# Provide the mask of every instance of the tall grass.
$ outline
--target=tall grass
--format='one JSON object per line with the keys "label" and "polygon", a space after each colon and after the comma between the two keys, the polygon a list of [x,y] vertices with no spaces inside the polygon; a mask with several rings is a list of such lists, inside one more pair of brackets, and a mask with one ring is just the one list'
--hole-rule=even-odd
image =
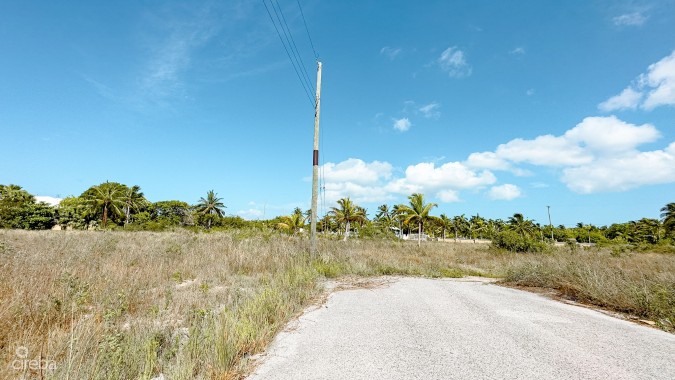
{"label": "tall grass", "polygon": [[574,298],[653,319],[669,330],[675,321],[675,255],[629,254],[616,258],[608,252],[579,252],[557,251],[547,254],[530,255],[505,253],[480,245],[431,242],[421,246],[385,240],[358,240],[346,242],[320,240],[318,257],[309,257],[307,240],[270,233],[114,232],[46,231],[38,232],[0,230],[0,369],[3,379],[29,378],[80,379],[149,379],[162,374],[169,379],[229,379],[242,377],[249,368],[249,357],[261,352],[284,324],[321,295],[320,278],[346,275],[373,276],[386,274],[438,277],[460,277],[466,275],[501,277],[516,285],[553,287]]}

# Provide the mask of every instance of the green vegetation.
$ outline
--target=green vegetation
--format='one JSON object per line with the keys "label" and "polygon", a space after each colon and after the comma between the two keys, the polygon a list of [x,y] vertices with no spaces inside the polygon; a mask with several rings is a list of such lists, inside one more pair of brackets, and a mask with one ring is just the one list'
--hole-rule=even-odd
{"label": "green vegetation", "polygon": [[[451,217],[444,214],[438,216],[430,215],[436,203],[424,203],[424,194],[411,194],[408,204],[380,205],[373,219],[369,219],[367,210],[348,198],[338,200],[337,205],[318,220],[317,230],[325,237],[340,237],[346,241],[351,235],[360,238],[383,238],[388,239],[416,237],[419,245],[426,237],[446,241],[448,235],[454,235],[454,241],[484,239],[491,240],[496,248],[519,252],[538,252],[547,250],[553,243],[570,244],[574,242],[614,247],[618,250],[658,251],[675,253],[675,203],[670,203],[661,208],[661,220],[647,218],[604,226],[579,223],[574,227],[539,225],[518,212],[505,220],[461,215]],[[179,229],[218,231],[236,229],[260,231],[270,227],[291,235],[306,235],[309,213],[298,208],[290,215],[280,216],[270,220],[247,221],[237,216],[225,216],[226,205],[213,189],[209,191],[193,205],[177,200],[149,202],[138,185],[129,186],[114,182],[106,182],[86,189],[80,196],[71,196],[64,199],[56,206],[36,202],[34,197],[17,185],[0,185],[0,228],[21,229],[49,229],[55,226],[60,229],[116,230],[120,228],[133,231],[159,231]]]}

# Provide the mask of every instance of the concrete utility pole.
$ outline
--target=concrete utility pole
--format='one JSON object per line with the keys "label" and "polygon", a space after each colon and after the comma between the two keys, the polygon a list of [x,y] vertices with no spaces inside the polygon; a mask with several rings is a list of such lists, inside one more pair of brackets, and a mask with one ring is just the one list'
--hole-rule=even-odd
{"label": "concrete utility pole", "polygon": [[314,256],[317,252],[316,226],[318,218],[317,212],[318,190],[318,176],[319,154],[319,133],[320,111],[321,78],[322,67],[322,63],[318,60],[315,106],[314,133],[313,148],[313,165],[312,188],[311,210],[310,233],[310,254]]}
{"label": "concrete utility pole", "polygon": [[553,229],[551,221],[550,210],[550,206],[545,206],[547,207],[549,222],[550,227],[551,231],[551,240],[554,241]]}

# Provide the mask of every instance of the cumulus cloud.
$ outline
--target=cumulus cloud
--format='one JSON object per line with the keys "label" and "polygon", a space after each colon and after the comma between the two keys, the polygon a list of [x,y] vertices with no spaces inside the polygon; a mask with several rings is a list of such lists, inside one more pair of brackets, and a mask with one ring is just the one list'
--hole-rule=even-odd
{"label": "cumulus cloud", "polygon": [[[656,142],[662,135],[652,124],[637,125],[625,122],[614,116],[602,117],[588,117],[561,135],[543,135],[528,139],[519,138],[500,145],[493,151],[471,153],[466,160],[445,163],[423,162],[407,166],[403,172],[396,171],[390,163],[378,161],[366,162],[354,157],[338,163],[328,163],[323,166],[327,201],[333,202],[344,197],[350,197],[357,202],[384,202],[417,192],[431,195],[442,202],[459,202],[461,191],[486,189],[487,197],[494,200],[510,200],[524,196],[521,190],[516,184],[494,185],[498,181],[493,171],[508,171],[518,176],[533,174],[522,164],[548,168],[560,174],[560,181],[576,193],[593,193],[607,191],[622,191],[642,186],[675,182],[675,142],[661,150],[639,151],[640,145]],[[534,188],[547,187],[545,183],[533,182],[529,185]]]}
{"label": "cumulus cloud", "polygon": [[394,119],[393,122],[394,120],[393,128],[401,132],[405,132],[409,130],[412,125],[409,119],[407,118],[402,118],[400,119]]}
{"label": "cumulus cloud", "polygon": [[509,52],[509,54],[516,55],[524,55],[526,52],[524,48],[522,47],[517,47],[515,48]]}
{"label": "cumulus cloud", "polygon": [[333,202],[344,197],[350,197],[356,201],[363,202],[373,202],[389,199],[387,192],[383,188],[383,184],[392,177],[392,165],[386,162],[376,161],[368,163],[360,159],[350,158],[339,163],[327,163],[323,165],[322,170],[325,182],[325,194],[328,201]]}
{"label": "cumulus cloud", "polygon": [[467,61],[465,53],[455,46],[448,48],[442,52],[440,57],[438,58],[437,62],[441,69],[447,72],[450,77],[459,78],[472,75],[472,68]]}
{"label": "cumulus cloud", "polygon": [[626,88],[619,94],[614,96],[603,102],[598,105],[598,108],[603,111],[608,112],[615,110],[632,109],[636,109],[641,100],[644,94],[631,88]]}
{"label": "cumulus cloud", "polygon": [[508,170],[517,175],[520,169],[514,165],[525,163],[536,166],[559,168],[562,174],[561,180],[571,190],[581,193],[591,193],[601,191],[619,191],[650,184],[675,182],[674,143],[664,150],[642,152],[637,149],[640,145],[657,141],[662,135],[652,124],[634,125],[623,121],[614,116],[607,117],[588,117],[560,136],[544,135],[529,139],[518,138],[498,146],[495,152],[483,152],[470,154],[465,164],[471,168],[484,168],[492,170]]}
{"label": "cumulus cloud", "polygon": [[633,13],[629,13],[614,17],[612,20],[615,25],[620,26],[639,26],[643,25],[647,18],[646,16],[639,12],[635,12]]}
{"label": "cumulus cloud", "polygon": [[388,46],[384,46],[380,51],[380,54],[385,56],[391,60],[393,60],[398,56],[401,54],[402,50],[401,48],[393,48]]}
{"label": "cumulus cloud", "polygon": [[436,194],[436,197],[440,199],[442,202],[449,203],[458,202],[460,201],[459,194],[456,190],[451,190],[448,189],[440,191]]}
{"label": "cumulus cloud", "polygon": [[564,134],[564,139],[579,146],[584,146],[585,150],[605,152],[607,153],[628,151],[633,149],[639,145],[655,141],[661,136],[658,130],[653,126],[649,124],[644,124],[639,126],[627,123],[620,120],[614,116],[608,117],[587,117],[575,127]]}
{"label": "cumulus cloud", "polygon": [[666,149],[644,152],[634,151],[624,156],[603,158],[592,164],[564,169],[562,180],[570,189],[579,193],[593,193],[603,191],[623,191],[646,185],[662,184],[675,182],[675,143],[671,143]]}
{"label": "cumulus cloud", "polygon": [[508,170],[512,167],[506,160],[500,157],[494,152],[477,152],[469,155],[468,159],[465,162],[467,166],[474,168],[479,168],[495,170]]}
{"label": "cumulus cloud", "polygon": [[510,141],[497,147],[496,156],[502,159],[518,163],[528,163],[533,165],[556,166],[563,166],[587,163],[592,160],[592,156],[586,151],[579,146],[564,138],[551,135],[543,135],[531,140],[519,138]]}
{"label": "cumulus cloud", "polygon": [[465,189],[489,185],[496,181],[494,174],[486,170],[479,172],[472,170],[462,163],[458,162],[449,162],[437,167],[434,163],[426,162],[408,166],[405,172],[405,178],[401,179],[402,183],[411,185],[423,189],[442,189],[446,188]]}
{"label": "cumulus cloud", "polygon": [[418,192],[428,194],[433,194],[443,202],[459,202],[459,190],[485,187],[495,183],[496,179],[493,173],[487,170],[477,171],[459,162],[450,162],[438,166],[434,163],[426,162],[408,166],[402,176],[393,176],[392,167],[390,163],[375,161],[368,163],[358,159],[351,158],[339,163],[328,163],[324,165],[323,170],[325,174],[325,193],[328,201],[333,202],[344,197],[350,197],[358,202],[379,202],[389,200],[401,195],[408,195]]}
{"label": "cumulus cloud", "polygon": [[488,193],[488,197],[493,200],[511,200],[517,198],[521,196],[521,190],[516,185],[510,184],[503,184],[505,185],[495,186],[491,187]]}
{"label": "cumulus cloud", "polygon": [[327,163],[323,165],[323,169],[324,177],[327,182],[350,182],[360,184],[371,184],[376,183],[381,179],[389,179],[392,174],[392,165],[386,162],[374,161],[368,164],[361,159],[350,158],[339,163]]}
{"label": "cumulus cloud", "polygon": [[660,106],[675,106],[675,50],[670,55],[649,66],[646,73],[640,74],[633,83],[619,94],[614,96],[599,104],[598,108],[603,111],[608,112],[625,109],[635,109],[639,107],[645,110],[651,110]]}

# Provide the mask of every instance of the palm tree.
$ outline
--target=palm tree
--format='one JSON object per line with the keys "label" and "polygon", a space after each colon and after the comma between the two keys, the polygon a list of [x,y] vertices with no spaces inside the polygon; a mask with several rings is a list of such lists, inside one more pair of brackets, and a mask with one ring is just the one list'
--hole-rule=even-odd
{"label": "palm tree", "polygon": [[405,219],[405,215],[400,207],[402,205],[394,205],[392,208],[391,214],[393,219],[398,225],[398,238],[401,239],[403,234],[403,220]]}
{"label": "palm tree", "polygon": [[523,214],[519,213],[515,213],[513,216],[509,217],[508,222],[509,227],[514,231],[520,234],[523,238],[530,237],[533,233],[535,228],[534,223],[530,220],[524,218]]}
{"label": "palm tree", "polygon": [[299,232],[305,225],[305,219],[303,213],[294,213],[289,216],[285,216],[281,217],[281,222],[277,223],[277,228],[287,231],[290,234],[295,234]]}
{"label": "palm tree", "polygon": [[225,205],[222,202],[222,198],[218,198],[214,190],[207,191],[207,197],[205,198],[201,197],[196,207],[197,212],[202,215],[208,215],[207,229],[210,229],[213,215],[217,215],[219,217],[223,217]]}
{"label": "palm tree", "polygon": [[380,228],[386,233],[391,233],[391,228],[394,224],[393,213],[389,210],[389,206],[385,204],[378,206],[378,212],[375,217],[375,221]]}
{"label": "palm tree", "polygon": [[129,224],[131,212],[132,210],[137,211],[141,208],[149,203],[145,198],[143,193],[140,191],[140,187],[136,185],[125,189],[123,193],[124,203],[125,222],[125,226]]}
{"label": "palm tree", "polygon": [[330,212],[335,219],[337,223],[345,223],[345,229],[344,242],[348,239],[351,223],[358,222],[363,222],[367,219],[363,208],[359,207],[348,198],[343,198],[337,201],[339,207],[332,207]]}
{"label": "palm tree", "polygon": [[671,232],[675,231],[675,201],[667,204],[660,210],[661,212],[660,217],[661,215],[661,220],[663,224],[664,228],[667,232]]}
{"label": "palm tree", "polygon": [[89,191],[85,192],[85,198],[91,210],[96,213],[102,209],[103,212],[102,219],[103,228],[106,228],[108,219],[109,212],[111,212],[115,215],[121,215],[122,211],[125,206],[124,197],[124,190],[123,186],[117,183],[106,182],[97,186],[93,186]]}
{"label": "palm tree", "polygon": [[459,233],[460,234],[466,234],[467,228],[468,230],[468,225],[469,223],[464,214],[461,214],[463,215],[453,217],[453,228],[455,236],[455,242],[457,241]]}
{"label": "palm tree", "polygon": [[438,224],[442,231],[442,237],[445,242],[446,238],[446,230],[452,229],[453,225],[453,220],[449,218],[445,214],[441,214],[436,220]]}
{"label": "palm tree", "polygon": [[414,193],[408,197],[410,206],[406,205],[399,205],[399,210],[406,215],[404,222],[405,224],[416,223],[418,227],[418,246],[421,246],[421,237],[423,224],[433,218],[429,214],[432,208],[437,207],[437,203],[432,203],[424,204],[424,195],[420,193]]}
{"label": "palm tree", "polygon": [[489,239],[493,239],[496,234],[500,231],[500,226],[498,222],[491,220],[489,220],[485,226],[486,235]]}

